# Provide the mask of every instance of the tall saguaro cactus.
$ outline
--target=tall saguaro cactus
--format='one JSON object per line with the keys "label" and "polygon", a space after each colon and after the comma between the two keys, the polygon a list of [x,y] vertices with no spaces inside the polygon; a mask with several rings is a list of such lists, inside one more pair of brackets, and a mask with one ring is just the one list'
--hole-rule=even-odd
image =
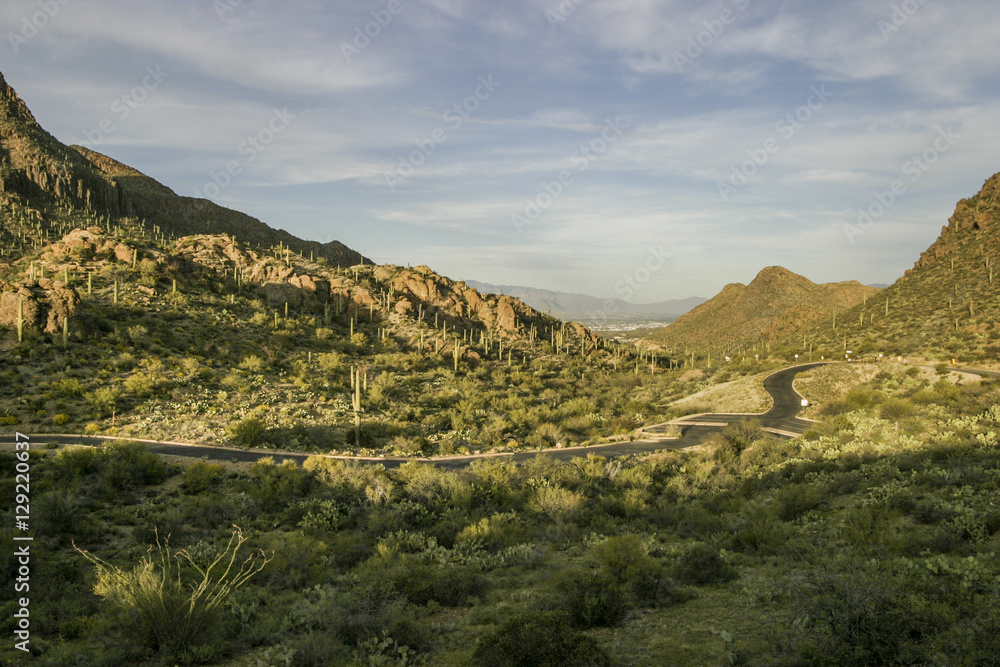
{"label": "tall saguaro cactus", "polygon": [[361,401],[361,388],[362,384],[360,376],[361,372],[360,368],[355,370],[353,365],[351,369],[352,377],[352,384],[354,388],[354,392],[352,396],[352,406],[354,418],[355,438],[355,443],[356,447],[360,448],[360,427],[361,421],[360,414],[362,410]]}
{"label": "tall saguaro cactus", "polygon": [[24,325],[23,306],[23,297],[21,297],[18,302],[17,325],[18,341],[19,343],[23,342],[23,329]]}

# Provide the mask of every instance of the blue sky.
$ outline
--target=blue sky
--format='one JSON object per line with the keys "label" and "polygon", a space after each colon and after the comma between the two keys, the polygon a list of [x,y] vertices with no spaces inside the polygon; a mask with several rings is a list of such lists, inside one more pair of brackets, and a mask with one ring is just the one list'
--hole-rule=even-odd
{"label": "blue sky", "polygon": [[1000,23],[995,0],[814,1],[746,0],[576,0],[492,3],[470,0],[287,1],[239,0],[7,0],[0,9],[0,69],[47,129],[63,142],[87,145],[147,173],[184,196],[202,195],[305,238],[341,241],[381,263],[426,264],[450,277],[620,297],[641,303],[695,295],[712,296],[728,282],[749,282],[762,267],[780,264],[817,282],[856,279],[866,283],[893,283],[935,239],[960,198],[973,195],[1000,166],[1000,77],[995,45]]}

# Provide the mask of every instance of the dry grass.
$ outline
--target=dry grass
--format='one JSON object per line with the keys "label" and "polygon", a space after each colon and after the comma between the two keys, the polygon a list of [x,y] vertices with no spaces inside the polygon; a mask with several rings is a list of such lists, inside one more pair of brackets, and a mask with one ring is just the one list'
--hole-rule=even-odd
{"label": "dry grass", "polygon": [[768,371],[711,387],[671,403],[669,407],[682,407],[686,405],[695,405],[702,406],[709,412],[747,413],[756,413],[763,412],[769,409],[771,405],[771,398],[763,388],[763,379],[771,373]]}

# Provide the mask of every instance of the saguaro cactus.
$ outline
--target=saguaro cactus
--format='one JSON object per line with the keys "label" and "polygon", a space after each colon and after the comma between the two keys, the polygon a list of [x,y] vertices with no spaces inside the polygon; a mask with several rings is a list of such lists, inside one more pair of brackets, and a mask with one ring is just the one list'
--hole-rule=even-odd
{"label": "saguaro cactus", "polygon": [[23,307],[23,297],[18,300],[17,324],[18,342],[23,342],[23,328],[24,324]]}

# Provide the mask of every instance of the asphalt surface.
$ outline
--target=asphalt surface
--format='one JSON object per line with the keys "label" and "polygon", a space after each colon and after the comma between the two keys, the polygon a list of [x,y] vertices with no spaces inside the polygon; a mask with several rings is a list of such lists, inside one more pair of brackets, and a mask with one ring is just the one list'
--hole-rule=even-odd
{"label": "asphalt surface", "polygon": [[[813,423],[795,416],[802,410],[801,398],[791,384],[798,373],[824,364],[812,363],[780,370],[764,379],[764,388],[773,397],[773,407],[767,412],[759,415],[731,414],[694,415],[667,423],[646,428],[643,432],[653,437],[581,447],[574,447],[543,450],[545,454],[555,459],[566,460],[592,453],[607,457],[615,457],[646,453],[667,449],[683,449],[697,445],[707,436],[718,431],[731,422],[752,417],[760,420],[763,426],[786,436],[801,435]],[[96,446],[117,440],[130,440],[144,444],[151,453],[219,461],[253,462],[265,457],[273,457],[278,464],[288,459],[300,463],[313,455],[263,450],[249,450],[193,444],[164,442],[131,438],[116,438],[75,435],[28,435],[33,448],[47,444]],[[430,463],[442,468],[457,469],[466,467],[476,460],[487,458],[501,458],[516,461],[523,461],[538,455],[539,451],[427,459],[380,457],[334,457],[393,468],[413,460]],[[680,438],[666,439],[655,435],[666,430],[670,423],[681,428]],[[0,435],[0,445],[12,445],[15,441],[15,435]]]}
{"label": "asphalt surface", "polygon": [[[664,432],[672,427],[681,429],[683,439],[688,439],[688,434],[699,439],[733,422],[751,418],[759,420],[764,428],[781,435],[792,437],[801,435],[813,425],[811,421],[797,417],[803,408],[801,402],[803,397],[794,389],[793,382],[796,374],[831,362],[818,362],[795,366],[777,371],[766,377],[763,382],[764,389],[772,396],[772,408],[766,412],[757,414],[718,413],[687,416],[667,423],[646,428],[643,432],[650,433]],[[700,430],[708,427],[709,431]]]}

